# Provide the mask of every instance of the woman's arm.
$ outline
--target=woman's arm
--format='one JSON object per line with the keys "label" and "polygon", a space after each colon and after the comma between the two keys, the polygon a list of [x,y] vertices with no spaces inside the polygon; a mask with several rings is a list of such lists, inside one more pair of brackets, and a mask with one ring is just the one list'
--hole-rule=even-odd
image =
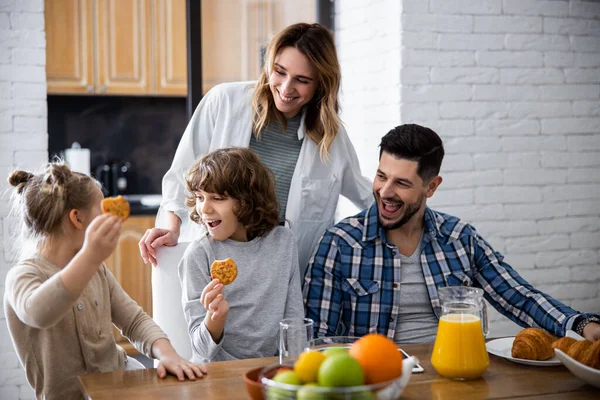
{"label": "woman's arm", "polygon": [[214,133],[216,116],[218,112],[218,90],[213,89],[206,94],[196,109],[181,138],[172,162],[171,166],[164,176],[162,182],[162,199],[160,208],[157,215],[156,227],[147,231],[139,242],[140,253],[144,261],[157,265],[156,258],[156,249],[162,245],[174,246],[179,239],[182,222],[188,220],[188,209],[186,205],[186,192],[185,175],[196,159],[210,150],[210,144]]}
{"label": "woman's arm", "polygon": [[346,158],[346,164],[342,181],[341,194],[353,202],[361,210],[370,206],[373,201],[373,196],[372,181],[364,177],[362,174],[359,161],[354,147],[347,134],[343,128],[341,128],[337,138],[340,142],[341,156]]}

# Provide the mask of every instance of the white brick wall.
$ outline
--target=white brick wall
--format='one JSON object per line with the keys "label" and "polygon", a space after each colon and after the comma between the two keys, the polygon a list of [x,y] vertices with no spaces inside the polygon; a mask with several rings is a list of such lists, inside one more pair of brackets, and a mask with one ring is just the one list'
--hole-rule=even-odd
{"label": "white brick wall", "polygon": [[[447,151],[442,170],[444,183],[429,204],[471,222],[512,265],[535,286],[576,308],[600,313],[600,2],[573,0],[370,0],[344,0],[336,2],[336,36],[343,74],[342,116],[357,150],[365,175],[374,177],[378,156],[377,145],[381,136],[398,124],[414,122],[433,128],[443,137]],[[508,334],[518,330],[515,324],[496,313],[492,313],[492,334]],[[356,210],[343,201],[339,216],[348,215]]]}
{"label": "white brick wall", "polygon": [[[10,254],[11,238],[14,234],[8,217],[9,209],[8,200],[10,193],[6,178],[9,172],[16,167],[25,168],[38,168],[47,158],[47,119],[45,62],[44,0],[0,0],[0,7],[0,299],[4,294],[4,282],[7,271],[12,266],[14,257]],[[0,381],[0,399],[34,399],[34,394],[26,379],[15,352],[6,326],[4,313],[0,310]]]}

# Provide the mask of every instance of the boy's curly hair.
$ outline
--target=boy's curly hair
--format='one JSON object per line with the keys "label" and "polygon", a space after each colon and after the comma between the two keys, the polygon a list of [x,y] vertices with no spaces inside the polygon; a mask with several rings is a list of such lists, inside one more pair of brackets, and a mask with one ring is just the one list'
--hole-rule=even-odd
{"label": "boy's curly hair", "polygon": [[190,219],[197,223],[202,223],[201,217],[196,210],[196,200],[194,192],[201,190],[210,193],[214,193],[234,198],[239,201],[234,210],[235,215],[245,228],[249,239],[262,236],[278,225],[279,210],[275,190],[274,175],[260,160],[255,152],[247,148],[235,148],[219,149],[211,152],[198,159],[187,172],[186,179],[186,185],[189,193],[186,203],[191,209]]}

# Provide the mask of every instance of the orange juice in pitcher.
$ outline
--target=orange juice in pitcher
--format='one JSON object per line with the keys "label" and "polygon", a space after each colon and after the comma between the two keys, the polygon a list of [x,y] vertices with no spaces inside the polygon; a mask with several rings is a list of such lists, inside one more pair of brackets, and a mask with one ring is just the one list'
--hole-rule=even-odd
{"label": "orange juice in pitcher", "polygon": [[442,310],[431,360],[433,366],[440,375],[454,379],[478,379],[489,366],[489,359],[485,345],[484,334],[487,334],[487,315],[483,299],[483,291],[477,288],[463,287],[448,287],[439,289],[439,294]]}

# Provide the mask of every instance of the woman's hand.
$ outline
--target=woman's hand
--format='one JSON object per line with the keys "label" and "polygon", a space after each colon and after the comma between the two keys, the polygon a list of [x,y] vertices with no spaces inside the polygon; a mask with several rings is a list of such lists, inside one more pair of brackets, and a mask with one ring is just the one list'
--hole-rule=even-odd
{"label": "woman's hand", "polygon": [[158,339],[153,343],[152,348],[153,353],[159,360],[159,364],[157,368],[157,375],[161,378],[165,378],[168,372],[176,376],[179,381],[184,381],[186,378],[193,381],[206,375],[207,371],[205,367],[188,361],[183,358],[175,351],[170,342],[166,339]]}
{"label": "woman's hand", "polygon": [[81,251],[92,264],[98,266],[111,255],[117,245],[121,227],[121,219],[114,215],[110,214],[103,214],[96,217],[86,229],[84,242]]}
{"label": "woman's hand", "polygon": [[157,264],[156,253],[156,249],[164,245],[167,246],[174,246],[178,243],[179,234],[171,230],[158,228],[153,228],[147,230],[139,242],[139,247],[141,255],[145,263],[151,262],[155,267]]}

